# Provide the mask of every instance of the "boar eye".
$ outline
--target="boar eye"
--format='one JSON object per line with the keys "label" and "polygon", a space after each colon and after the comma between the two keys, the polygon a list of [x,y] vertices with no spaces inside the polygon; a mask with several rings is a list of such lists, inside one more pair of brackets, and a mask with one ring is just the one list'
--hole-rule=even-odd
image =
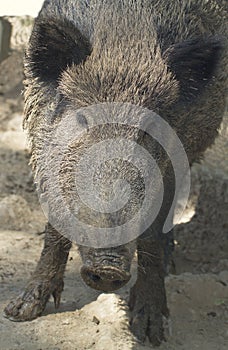
{"label": "boar eye", "polygon": [[59,75],[69,66],[73,64],[78,64],[84,61],[91,52],[90,44],[87,38],[85,38],[79,30],[68,21],[53,20],[46,19],[37,19],[34,25],[34,29],[31,36],[25,62],[25,68],[29,67],[29,73],[45,82],[50,82],[57,86]]}
{"label": "boar eye", "polygon": [[77,115],[77,120],[79,124],[87,129],[88,127],[88,123],[86,117],[83,115],[85,114],[79,113]]}

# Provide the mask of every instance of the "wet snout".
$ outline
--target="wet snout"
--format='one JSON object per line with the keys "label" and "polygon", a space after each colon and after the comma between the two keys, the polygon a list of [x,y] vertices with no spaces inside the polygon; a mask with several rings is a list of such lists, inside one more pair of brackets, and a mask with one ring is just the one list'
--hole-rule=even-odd
{"label": "wet snout", "polygon": [[118,289],[122,287],[130,280],[131,276],[130,270],[131,266],[131,262],[135,251],[135,242],[130,242],[126,244],[121,246],[110,248],[91,248],[83,246],[79,246],[79,249],[83,264],[81,268],[81,276],[85,283],[89,286],[94,289],[99,290],[106,292],[111,292]]}
{"label": "wet snout", "polygon": [[106,292],[110,292],[118,289],[125,285],[130,279],[131,277],[130,273],[126,271],[123,271],[116,267],[106,266],[95,267],[91,267],[83,266],[81,269],[81,275],[86,284],[92,288]]}

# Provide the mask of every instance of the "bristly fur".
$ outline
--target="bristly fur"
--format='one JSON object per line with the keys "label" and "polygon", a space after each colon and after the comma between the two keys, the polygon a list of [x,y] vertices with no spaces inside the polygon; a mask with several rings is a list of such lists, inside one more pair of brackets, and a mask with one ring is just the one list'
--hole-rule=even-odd
{"label": "bristly fur", "polygon": [[[34,27],[25,61],[25,116],[24,125],[28,130],[33,149],[33,165],[41,139],[37,138],[41,128],[44,139],[46,125],[42,123],[44,114],[52,114],[65,103],[73,104],[76,108],[102,102],[128,102],[150,108],[158,113],[174,127],[185,146],[191,162],[199,157],[213,141],[217,133],[224,108],[227,59],[222,51],[226,45],[226,21],[227,15],[223,2],[202,0],[196,1],[191,0],[166,2],[158,0],[150,1],[137,0],[111,1],[92,1],[50,0],[45,2]],[[203,59],[199,62],[205,51],[210,56],[206,62],[211,71],[201,75],[205,67]],[[196,70],[191,74],[191,60],[195,60]],[[195,52],[192,58],[191,52]]]}
{"label": "bristly fur", "polygon": [[[227,68],[226,12],[220,2],[212,1],[175,0],[170,3],[156,0],[152,1],[141,0],[95,1],[48,0],[44,2],[43,8],[35,22],[25,60],[25,114],[24,125],[28,130],[32,148],[31,162],[34,172],[35,178],[39,177],[43,187],[52,188],[53,185],[48,175],[50,167],[54,173],[59,171],[54,156],[47,165],[43,160],[47,144],[52,144],[52,134],[60,121],[67,117],[68,113],[82,107],[111,102],[125,103],[145,107],[157,113],[169,123],[181,140],[191,164],[200,159],[207,147],[213,143],[222,119],[225,104]],[[73,190],[74,172],[74,161],[94,137],[88,132],[83,142],[63,156],[64,162],[61,166],[64,170],[59,181],[64,191],[65,196],[69,199]],[[161,158],[159,166],[163,174],[168,174],[170,165],[165,156]],[[60,143],[54,153],[61,155],[63,148]],[[125,138],[131,138],[130,129],[126,131]],[[122,179],[128,171],[122,169]],[[98,139],[101,135],[100,131],[96,134]],[[59,200],[54,196],[53,201]]]}
{"label": "bristly fur", "polygon": [[[93,229],[121,226],[129,214],[137,212],[144,199],[145,188],[140,170],[131,166],[129,159],[108,159],[94,172],[92,181],[99,187],[99,195],[106,200],[114,181],[126,179],[131,188],[128,204],[112,215],[103,211],[91,210],[81,199],[75,188],[76,169],[82,154],[95,143],[118,137],[122,140],[133,141],[146,149],[155,158],[163,178],[164,188],[163,202],[155,220],[148,229],[147,240],[140,237],[131,244],[132,236],[120,247],[94,248],[79,247],[84,264],[81,274],[87,284],[95,288],[107,291],[115,290],[129,280],[131,260],[137,243],[138,261],[137,281],[130,291],[131,331],[143,342],[147,335],[153,345],[159,345],[164,338],[163,325],[163,316],[167,318],[169,314],[166,301],[164,278],[165,271],[164,266],[169,259],[173,246],[172,230],[166,235],[162,235],[162,229],[172,202],[175,188],[173,167],[165,151],[146,132],[139,130],[145,115],[145,107],[160,115],[176,132],[183,144],[190,164],[199,159],[207,148],[214,142],[224,112],[227,83],[227,23],[226,0],[46,0],[35,22],[25,60],[25,112],[24,125],[28,131],[32,154],[31,161],[38,187],[44,196],[48,193],[48,211],[59,219],[61,225],[69,226],[66,207],[76,211],[81,221],[92,225]],[[62,238],[58,230],[49,223],[46,228],[45,243],[37,268],[24,293],[10,303],[4,310],[8,318],[19,321],[31,320],[41,315],[50,296],[54,296],[56,306],[58,306],[63,288],[63,276],[71,243],[67,238]],[[121,115],[137,122],[135,126],[119,123],[106,124],[107,114],[113,118]],[[92,128],[87,126],[98,115],[104,119],[104,125]],[[83,128],[83,137],[72,139],[64,138],[73,128],[73,137]],[[83,189],[87,186],[89,162],[83,172]],[[159,184],[150,176],[149,180],[155,194]],[[79,244],[84,244],[87,232],[80,232],[82,239]],[[119,142],[118,146],[124,153],[127,144]],[[64,126],[60,138],[58,126]],[[82,114],[77,113],[80,107],[85,107]],[[74,233],[79,228],[73,224]],[[62,198],[66,206],[62,209]]]}

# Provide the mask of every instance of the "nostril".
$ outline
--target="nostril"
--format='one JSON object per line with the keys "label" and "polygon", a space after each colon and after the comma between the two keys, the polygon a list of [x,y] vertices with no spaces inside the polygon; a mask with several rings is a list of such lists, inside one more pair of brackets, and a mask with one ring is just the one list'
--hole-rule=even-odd
{"label": "nostril", "polygon": [[87,276],[94,282],[98,282],[102,279],[101,278],[99,275],[89,272],[87,272]]}
{"label": "nostril", "polygon": [[124,283],[124,281],[119,280],[115,280],[111,283],[116,287],[121,287]]}

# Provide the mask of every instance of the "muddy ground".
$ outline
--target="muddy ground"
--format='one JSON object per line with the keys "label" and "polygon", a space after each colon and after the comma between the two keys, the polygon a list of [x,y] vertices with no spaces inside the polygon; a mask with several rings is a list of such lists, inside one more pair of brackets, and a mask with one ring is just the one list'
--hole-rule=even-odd
{"label": "muddy ground", "polygon": [[[144,346],[135,342],[128,329],[128,312],[126,304],[129,293],[129,285],[115,294],[100,294],[85,286],[80,277],[80,260],[76,247],[71,251],[66,273],[65,287],[60,308],[57,312],[51,299],[43,316],[31,322],[19,323],[12,322],[3,317],[2,311],[7,302],[21,291],[32,272],[39,257],[43,241],[43,231],[46,220],[42,212],[34,189],[31,171],[28,165],[29,155],[26,139],[21,127],[23,110],[22,81],[23,77],[22,68],[23,50],[30,26],[29,20],[11,19],[14,25],[10,56],[0,64],[0,350],[7,350],[85,350],[129,350],[152,349],[148,342]],[[174,255],[176,274],[171,274],[166,280],[168,302],[171,314],[171,321],[167,331],[167,342],[162,344],[160,350],[224,350],[228,348],[228,202],[228,162],[227,158],[228,144],[228,122],[225,118],[221,134],[214,147],[207,152],[205,160],[192,168],[192,189],[188,207],[183,218],[187,223],[178,225],[175,229],[176,249]],[[133,270],[137,269],[135,261]],[[23,28],[19,29],[22,22]]]}

